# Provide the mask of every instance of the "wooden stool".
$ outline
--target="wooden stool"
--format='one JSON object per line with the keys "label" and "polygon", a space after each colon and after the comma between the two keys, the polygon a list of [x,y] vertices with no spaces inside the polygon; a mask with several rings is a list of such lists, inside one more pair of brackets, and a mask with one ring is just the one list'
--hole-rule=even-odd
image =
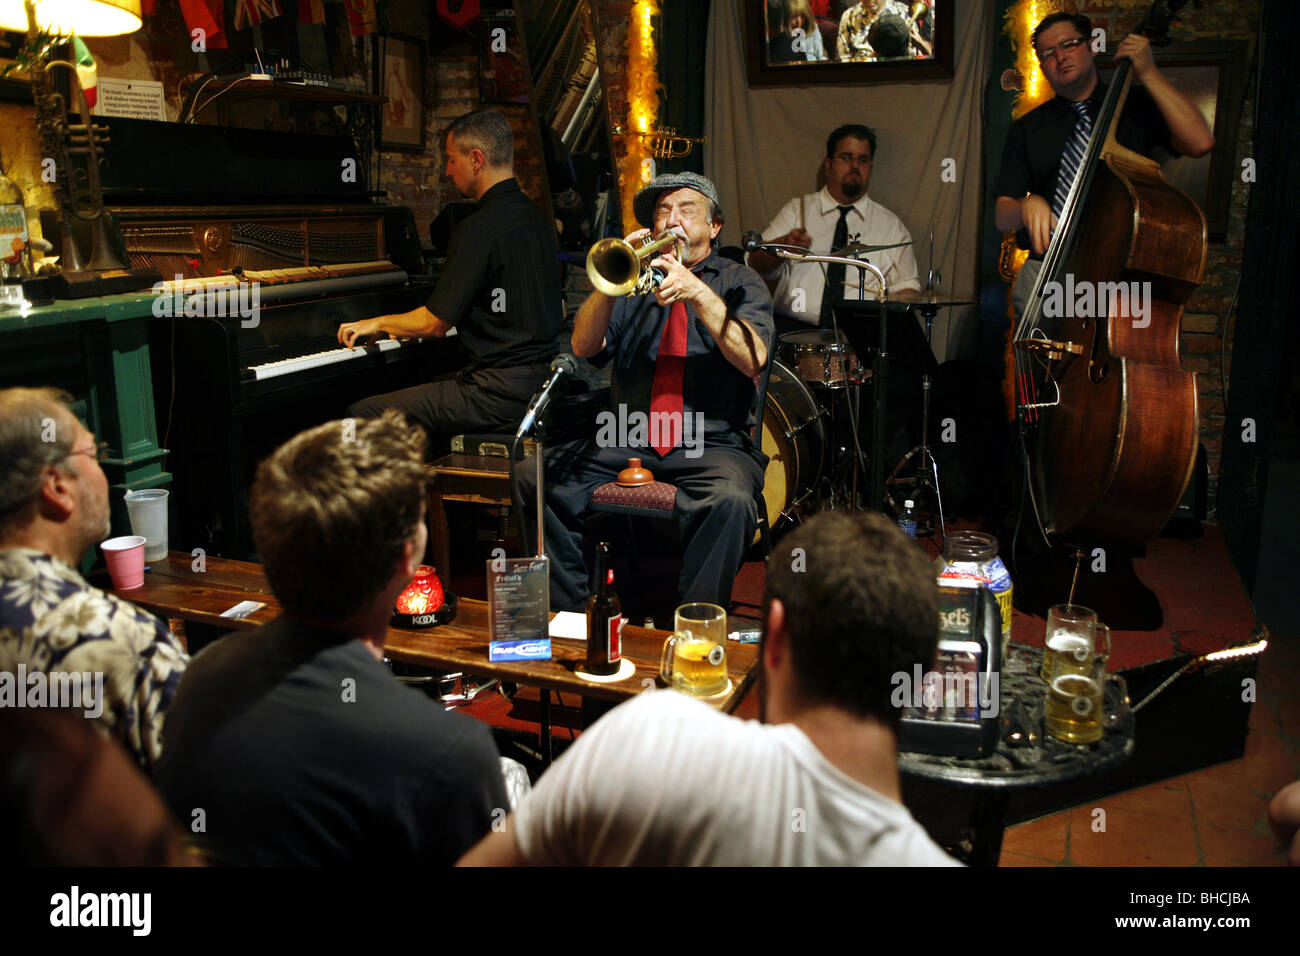
{"label": "wooden stool", "polygon": [[430,530],[430,541],[434,562],[443,581],[448,581],[451,572],[449,533],[444,501],[458,501],[484,505],[511,506],[510,458],[460,453],[452,453],[431,463],[433,475],[429,485],[428,500],[428,518]]}

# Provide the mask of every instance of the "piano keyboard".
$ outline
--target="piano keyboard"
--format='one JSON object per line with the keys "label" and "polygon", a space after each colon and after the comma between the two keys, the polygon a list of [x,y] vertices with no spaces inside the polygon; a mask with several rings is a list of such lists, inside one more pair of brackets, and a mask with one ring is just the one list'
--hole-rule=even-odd
{"label": "piano keyboard", "polygon": [[[302,372],[324,366],[355,360],[367,356],[400,349],[406,341],[417,342],[422,340],[380,339],[365,347],[337,348],[249,367],[255,381],[265,380]],[[448,332],[448,336],[454,336],[457,331],[453,328]]]}
{"label": "piano keyboard", "polygon": [[264,364],[251,367],[255,380],[265,380],[364,357],[369,354],[376,354],[397,349],[403,345],[402,341],[393,339],[381,339],[367,347],[339,348]]}

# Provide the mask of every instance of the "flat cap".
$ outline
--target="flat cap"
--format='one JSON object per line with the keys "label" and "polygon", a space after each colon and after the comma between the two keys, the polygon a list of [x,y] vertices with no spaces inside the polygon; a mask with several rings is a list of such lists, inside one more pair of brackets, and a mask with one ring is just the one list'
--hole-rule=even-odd
{"label": "flat cap", "polygon": [[634,214],[641,225],[648,228],[653,228],[654,209],[659,195],[663,192],[686,187],[694,189],[709,198],[721,214],[721,207],[716,188],[713,183],[702,175],[692,172],[663,173],[636,193],[634,200]]}

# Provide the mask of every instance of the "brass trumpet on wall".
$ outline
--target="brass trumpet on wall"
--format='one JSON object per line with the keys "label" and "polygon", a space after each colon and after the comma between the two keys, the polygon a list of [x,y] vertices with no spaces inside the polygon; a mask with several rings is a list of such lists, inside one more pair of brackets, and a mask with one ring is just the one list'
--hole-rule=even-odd
{"label": "brass trumpet on wall", "polygon": [[695,144],[706,144],[706,137],[695,138],[681,136],[676,133],[676,129],[671,127],[646,131],[630,132],[621,126],[613,127],[614,135],[638,137],[654,159],[678,159],[689,155]]}
{"label": "brass trumpet on wall", "polygon": [[683,243],[680,237],[669,230],[654,237],[646,237],[636,246],[622,239],[606,238],[595,243],[589,251],[586,262],[587,274],[594,287],[604,294],[617,297],[647,293],[653,290],[661,278],[655,270],[646,269],[646,264],[662,249],[672,243],[679,261],[684,254]]}

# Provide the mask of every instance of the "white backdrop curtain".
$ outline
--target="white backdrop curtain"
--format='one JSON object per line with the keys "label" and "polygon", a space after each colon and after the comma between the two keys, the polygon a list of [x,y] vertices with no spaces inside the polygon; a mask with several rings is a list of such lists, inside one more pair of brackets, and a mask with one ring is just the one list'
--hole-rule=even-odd
{"label": "white backdrop curtain", "polygon": [[[744,45],[747,39],[738,0],[714,0],[711,6],[706,64],[705,173],[717,184],[726,218],[721,243],[737,245],[744,230],[762,230],[791,196],[816,190],[828,132],[845,122],[865,123],[878,133],[878,157],[871,174],[868,195],[898,215],[911,232],[922,283],[929,263],[928,236],[933,225],[935,265],[943,276],[942,298],[975,301],[981,223],[983,96],[992,60],[995,19],[992,0],[956,0],[953,79],[910,83],[872,83],[869,79],[855,85],[760,88],[748,87]],[[938,360],[970,356],[975,308],[942,311],[935,323],[933,345]],[[942,181],[946,159],[955,163],[955,182]]]}

